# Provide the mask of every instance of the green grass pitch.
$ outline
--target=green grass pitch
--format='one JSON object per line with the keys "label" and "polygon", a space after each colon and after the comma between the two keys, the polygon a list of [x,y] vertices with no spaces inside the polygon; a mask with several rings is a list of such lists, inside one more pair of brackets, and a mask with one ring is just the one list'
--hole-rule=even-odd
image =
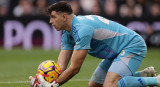
{"label": "green grass pitch", "polygon": [[[2,48],[0,48],[0,87],[29,87],[29,82],[28,78],[30,75],[34,76],[36,72],[36,70],[39,64],[43,61],[48,59],[56,61],[59,53],[59,51],[49,50],[51,51],[45,51],[40,48],[34,48],[33,50],[29,51],[25,51],[24,49],[20,48],[14,48],[13,50],[9,51],[7,51]],[[82,67],[80,72],[68,82],[62,86],[60,87],[87,87],[89,79],[97,66],[101,60],[88,55],[87,56]],[[157,73],[160,73],[160,49],[151,48],[149,49],[148,50],[147,56],[144,60],[142,64],[139,69],[140,70],[151,65],[155,67],[157,71]]]}

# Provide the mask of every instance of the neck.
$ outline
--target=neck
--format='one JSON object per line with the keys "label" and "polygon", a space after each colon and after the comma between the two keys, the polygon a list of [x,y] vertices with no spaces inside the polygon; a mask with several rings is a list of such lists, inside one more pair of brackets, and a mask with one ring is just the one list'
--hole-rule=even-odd
{"label": "neck", "polygon": [[67,21],[65,30],[70,32],[71,31],[72,23],[74,16],[74,14],[70,14],[72,15],[69,15]]}

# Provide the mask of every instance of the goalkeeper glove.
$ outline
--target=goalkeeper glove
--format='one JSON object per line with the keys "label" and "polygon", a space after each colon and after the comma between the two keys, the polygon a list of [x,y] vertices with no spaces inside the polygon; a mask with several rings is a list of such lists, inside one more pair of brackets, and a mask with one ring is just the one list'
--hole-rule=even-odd
{"label": "goalkeeper glove", "polygon": [[44,80],[43,76],[41,75],[39,75],[37,76],[40,83],[41,83],[42,87],[59,87],[59,84],[55,81],[54,81],[51,83],[48,82]]}
{"label": "goalkeeper glove", "polygon": [[36,77],[32,77],[32,76],[29,77],[30,81],[30,87],[42,87],[42,86],[37,77],[37,74]]}

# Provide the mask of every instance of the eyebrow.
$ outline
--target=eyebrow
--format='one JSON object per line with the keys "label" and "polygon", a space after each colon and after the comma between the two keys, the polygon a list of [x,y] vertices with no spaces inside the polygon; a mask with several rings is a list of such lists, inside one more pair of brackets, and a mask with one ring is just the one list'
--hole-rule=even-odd
{"label": "eyebrow", "polygon": [[53,18],[54,17],[55,19],[55,15],[51,15],[49,16]]}

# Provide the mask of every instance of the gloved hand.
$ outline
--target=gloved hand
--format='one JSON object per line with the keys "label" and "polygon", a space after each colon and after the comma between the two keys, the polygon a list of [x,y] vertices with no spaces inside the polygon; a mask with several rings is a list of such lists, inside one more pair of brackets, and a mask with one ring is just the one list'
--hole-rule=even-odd
{"label": "gloved hand", "polygon": [[40,83],[41,83],[42,87],[59,87],[59,84],[55,81],[54,81],[51,83],[48,82],[44,80],[43,76],[41,75],[39,75],[37,76]]}
{"label": "gloved hand", "polygon": [[42,86],[37,77],[37,75],[34,77],[30,76],[29,78],[30,82],[30,87],[42,87]]}

